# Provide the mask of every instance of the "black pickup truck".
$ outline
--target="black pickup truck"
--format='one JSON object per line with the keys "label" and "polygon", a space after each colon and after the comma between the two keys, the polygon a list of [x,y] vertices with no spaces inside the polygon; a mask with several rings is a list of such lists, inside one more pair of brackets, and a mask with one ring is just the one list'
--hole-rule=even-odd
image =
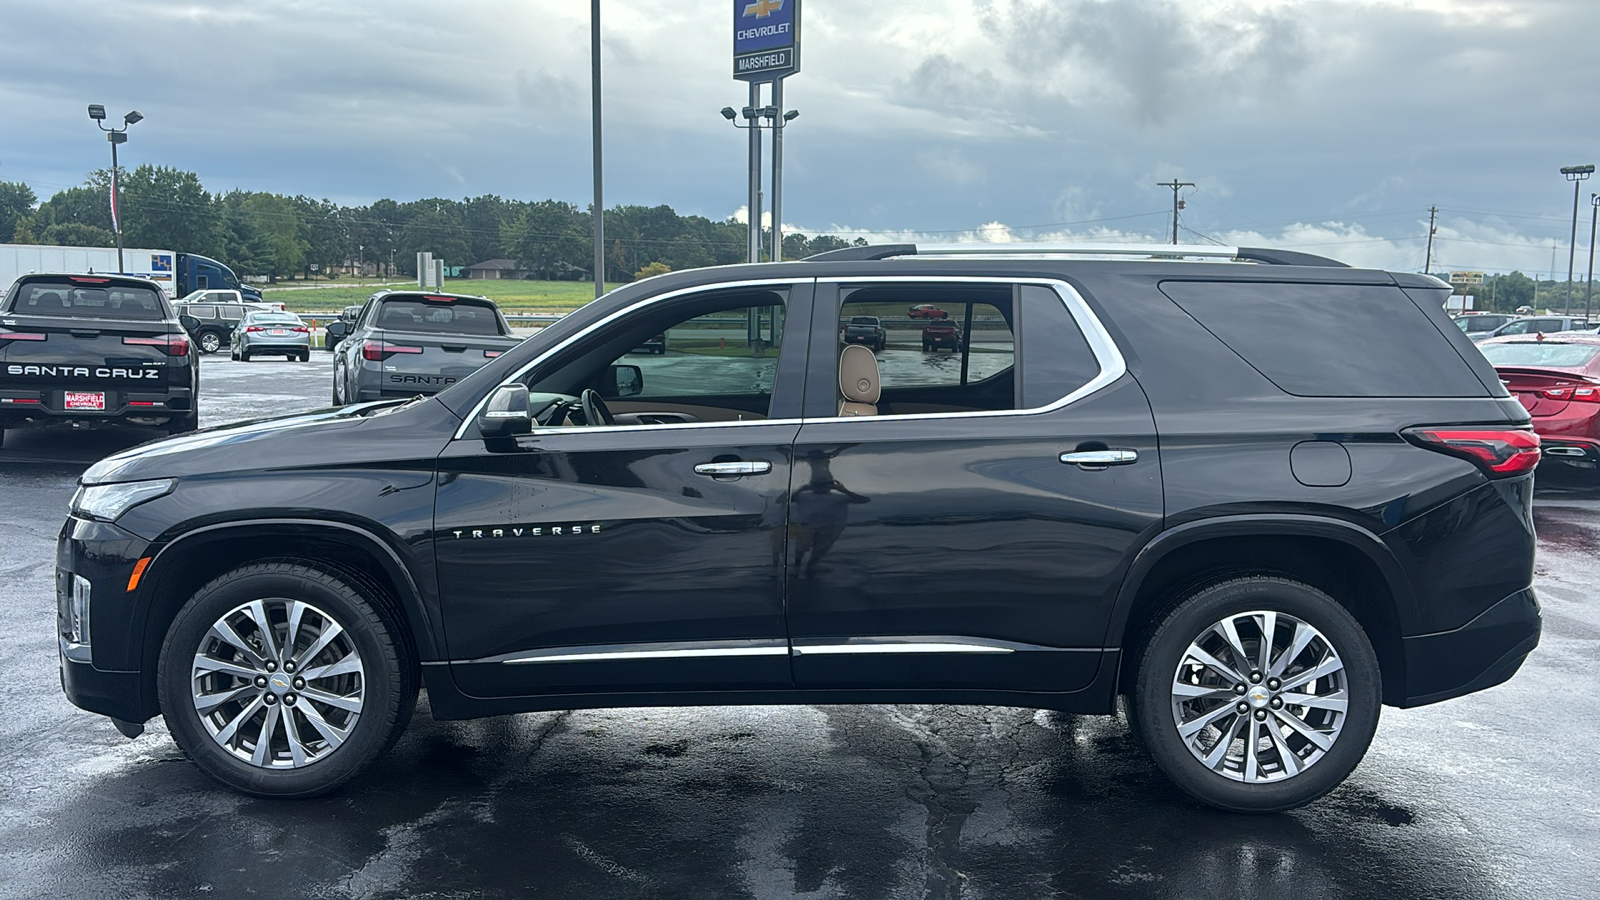
{"label": "black pickup truck", "polygon": [[33,274],[17,279],[0,303],[0,442],[5,431],[26,423],[65,418],[103,423],[112,422],[165,427],[174,434],[197,428],[198,370],[189,338],[157,285],[143,279],[106,275]]}

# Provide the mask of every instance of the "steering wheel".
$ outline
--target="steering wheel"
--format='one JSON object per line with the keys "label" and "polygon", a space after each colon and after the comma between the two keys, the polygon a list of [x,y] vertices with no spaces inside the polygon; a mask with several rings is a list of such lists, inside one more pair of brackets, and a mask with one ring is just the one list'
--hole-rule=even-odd
{"label": "steering wheel", "polygon": [[579,401],[586,425],[602,425],[607,426],[614,425],[616,420],[601,396],[594,389],[586,389],[581,393]]}

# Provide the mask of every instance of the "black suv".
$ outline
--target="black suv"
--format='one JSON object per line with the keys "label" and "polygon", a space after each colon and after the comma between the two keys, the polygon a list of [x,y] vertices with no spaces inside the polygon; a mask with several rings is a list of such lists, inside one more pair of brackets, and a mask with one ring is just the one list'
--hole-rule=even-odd
{"label": "black suv", "polygon": [[[562,319],[434,397],[384,401],[213,430],[112,455],[86,471],[60,539],[57,571],[63,680],[69,699],[135,735],[159,713],[186,754],[218,781],[260,796],[309,796],[348,780],[398,739],[424,686],[436,718],[612,706],[803,703],[1004,704],[1126,716],[1154,760],[1184,791],[1227,810],[1278,811],[1314,800],[1341,782],[1364,755],[1384,704],[1415,707],[1505,681],[1539,641],[1541,615],[1533,593],[1532,471],[1540,456],[1528,415],[1441,307],[1450,288],[1430,277],[1350,268],[1314,256],[1248,249],[1142,248],[1132,257],[971,247],[854,247],[802,261],[678,272],[618,289]],[[922,302],[948,310],[964,332],[957,354],[845,344],[842,326],[854,317],[891,315]],[[631,351],[663,333],[675,352],[642,358]]]}
{"label": "black suv", "polygon": [[85,424],[122,423],[166,427],[173,435],[198,426],[198,368],[188,335],[175,316],[160,286],[148,280],[113,275],[31,274],[17,279],[0,302],[0,433],[25,423],[68,420]]}

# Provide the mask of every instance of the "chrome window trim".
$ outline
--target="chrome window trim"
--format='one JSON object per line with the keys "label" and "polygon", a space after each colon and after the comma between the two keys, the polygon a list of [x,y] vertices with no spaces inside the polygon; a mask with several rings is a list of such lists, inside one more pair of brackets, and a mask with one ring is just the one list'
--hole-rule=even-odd
{"label": "chrome window trim", "polygon": [[[739,280],[692,286],[644,298],[610,314],[574,335],[570,336],[522,366],[485,394],[465,417],[453,436],[453,440],[462,440],[496,389],[514,382],[551,357],[619,318],[658,302],[664,302],[690,293],[702,293],[735,288],[794,285],[815,282],[815,278],[790,277],[782,278]],[[566,426],[537,430],[536,434],[582,431],[586,433],[599,433],[603,431],[651,429],[690,426],[716,426],[754,423],[737,422],[733,423],[674,423],[670,425],[645,425],[608,427]],[[768,424],[774,420],[760,420],[759,424]]]}
{"label": "chrome window trim", "polygon": [[1114,340],[1075,288],[1061,279],[1024,276],[1010,277],[1000,276],[898,275],[894,276],[834,276],[814,279],[796,278],[748,280],[696,286],[646,298],[617,311],[570,337],[526,364],[487,393],[463,420],[452,440],[463,440],[496,388],[514,382],[548,358],[621,317],[655,303],[694,293],[734,288],[791,285],[812,281],[817,284],[905,283],[1028,284],[1054,289],[1078,326],[1100,366],[1100,373],[1082,386],[1045,406],[1011,410],[996,410],[851,417],[838,416],[617,426],[560,426],[536,429],[532,434],[549,435],[572,433],[592,434],[689,429],[844,422],[861,423],[1037,415],[1053,412],[1095,393],[1119,380],[1127,371],[1126,362]]}
{"label": "chrome window trim", "polygon": [[1126,361],[1112,337],[1074,287],[1060,279],[1021,276],[1015,277],[991,276],[896,276],[827,277],[818,279],[818,284],[905,283],[945,282],[1043,286],[1054,290],[1077,324],[1100,367],[1100,372],[1088,382],[1059,399],[1043,406],[1011,410],[988,410],[936,413],[916,413],[900,415],[845,417],[836,416],[804,418],[805,424],[843,422],[860,423],[1038,415],[1053,412],[1095,393],[1119,380],[1127,372]]}

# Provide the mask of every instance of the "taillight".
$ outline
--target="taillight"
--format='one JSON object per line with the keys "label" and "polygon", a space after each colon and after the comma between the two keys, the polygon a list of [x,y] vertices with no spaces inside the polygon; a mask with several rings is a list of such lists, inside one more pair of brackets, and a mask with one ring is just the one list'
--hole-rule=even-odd
{"label": "taillight", "polygon": [[44,341],[49,337],[43,333],[29,333],[9,331],[0,329],[0,342],[17,341]]}
{"label": "taillight", "polygon": [[265,331],[267,329],[262,326],[253,325],[245,327],[244,331],[247,333],[252,333]]}
{"label": "taillight", "polygon": [[1584,402],[1600,402],[1600,387],[1562,387],[1539,391],[1540,396],[1548,399]]}
{"label": "taillight", "polygon": [[1522,429],[1451,428],[1416,428],[1402,432],[1406,437],[1421,446],[1476,462],[1491,477],[1506,477],[1531,472],[1540,460],[1540,439],[1534,431]]}
{"label": "taillight", "polygon": [[424,350],[420,347],[400,345],[374,340],[364,342],[362,351],[364,359],[375,361],[381,361],[396,353],[402,353],[421,354]]}
{"label": "taillight", "polygon": [[139,337],[125,336],[122,340],[122,344],[129,345],[158,346],[170,356],[183,356],[188,354],[189,342],[186,336],[178,335],[165,335],[158,337]]}
{"label": "taillight", "polygon": [[291,329],[293,332],[300,333],[309,333],[309,328],[302,326],[298,326]]}
{"label": "taillight", "polygon": [[504,351],[487,349],[483,351],[483,355],[488,358],[496,358]]}

